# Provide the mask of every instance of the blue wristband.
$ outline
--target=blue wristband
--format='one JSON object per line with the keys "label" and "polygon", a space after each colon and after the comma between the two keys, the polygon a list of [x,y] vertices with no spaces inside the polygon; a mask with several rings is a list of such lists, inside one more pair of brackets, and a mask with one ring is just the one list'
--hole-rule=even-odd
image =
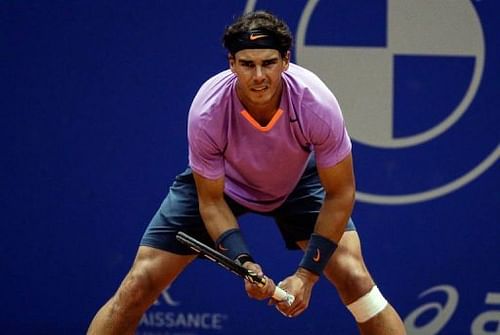
{"label": "blue wristband", "polygon": [[337,247],[336,243],[318,234],[312,233],[309,241],[308,246],[300,263],[299,266],[304,268],[318,275],[322,273],[333,253]]}
{"label": "blue wristband", "polygon": [[231,259],[239,261],[241,263],[248,261],[253,261],[250,255],[250,253],[243,239],[240,229],[236,228],[232,229],[229,229],[219,236],[215,243],[218,251]]}

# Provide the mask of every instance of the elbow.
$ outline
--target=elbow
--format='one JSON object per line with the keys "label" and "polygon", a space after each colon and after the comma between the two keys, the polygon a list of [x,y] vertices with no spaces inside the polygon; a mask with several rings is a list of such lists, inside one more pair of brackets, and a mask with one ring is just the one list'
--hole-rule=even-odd
{"label": "elbow", "polygon": [[355,187],[353,186],[351,187],[346,187],[341,190],[337,190],[333,192],[326,192],[325,201],[331,200],[332,204],[336,204],[340,205],[345,208],[350,208],[351,210],[354,205],[356,196]]}
{"label": "elbow", "polygon": [[356,190],[354,185],[349,189],[347,193],[348,193],[347,197],[348,197],[349,200],[348,200],[351,204],[353,206],[355,202],[356,198]]}

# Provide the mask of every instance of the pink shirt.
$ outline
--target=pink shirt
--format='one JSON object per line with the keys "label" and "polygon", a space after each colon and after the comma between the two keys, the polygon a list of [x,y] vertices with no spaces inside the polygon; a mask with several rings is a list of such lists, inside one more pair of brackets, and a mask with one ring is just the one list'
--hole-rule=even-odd
{"label": "pink shirt", "polygon": [[315,153],[317,167],[333,167],[351,152],[351,144],[337,100],[324,83],[313,73],[295,64],[290,64],[289,68],[283,75],[284,87],[279,110],[266,127],[260,126],[244,109],[236,94],[236,76],[229,70],[224,71],[207,80],[200,88],[191,105],[188,121],[189,163],[193,171],[211,180],[225,176],[225,193],[239,203],[251,209],[263,212],[273,210],[281,205],[297,184],[305,168],[311,150]]}

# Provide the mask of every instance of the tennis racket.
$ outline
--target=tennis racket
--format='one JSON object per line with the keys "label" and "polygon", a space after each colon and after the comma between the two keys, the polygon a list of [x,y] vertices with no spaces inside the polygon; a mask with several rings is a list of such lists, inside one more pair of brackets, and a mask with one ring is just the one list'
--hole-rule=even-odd
{"label": "tennis racket", "polygon": [[[212,261],[226,269],[256,285],[262,288],[266,283],[266,278],[258,275],[254,272],[245,268],[238,263],[210,247],[183,232],[177,232],[176,238],[178,241],[188,246],[200,255]],[[276,286],[272,298],[278,301],[285,301],[290,307],[294,300],[294,296],[288,293],[280,287]]]}

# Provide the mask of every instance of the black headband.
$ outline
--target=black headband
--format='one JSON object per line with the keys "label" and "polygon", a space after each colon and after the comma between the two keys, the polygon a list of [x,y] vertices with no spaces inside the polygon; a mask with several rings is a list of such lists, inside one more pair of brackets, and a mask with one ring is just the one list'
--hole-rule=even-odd
{"label": "black headband", "polygon": [[254,29],[246,32],[243,32],[236,34],[227,42],[226,46],[229,51],[233,55],[239,51],[245,49],[275,49],[282,53],[286,52],[280,44],[278,39],[274,33],[268,30],[264,29]]}

